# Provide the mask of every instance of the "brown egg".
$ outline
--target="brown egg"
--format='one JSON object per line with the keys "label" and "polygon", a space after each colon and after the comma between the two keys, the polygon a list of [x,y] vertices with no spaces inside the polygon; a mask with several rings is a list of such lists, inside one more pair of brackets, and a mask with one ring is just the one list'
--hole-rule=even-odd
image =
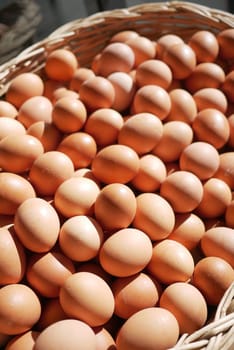
{"label": "brown egg", "polygon": [[156,47],[154,43],[149,39],[144,36],[138,35],[140,36],[133,37],[126,41],[126,44],[130,46],[130,47],[133,51],[135,55],[135,61],[134,66],[136,67],[144,61],[148,59],[151,59],[155,57],[156,53]]}
{"label": "brown egg", "polygon": [[26,267],[26,259],[25,250],[23,246],[17,237],[15,233],[13,228],[0,228],[0,248],[1,252],[0,261],[0,285],[3,285],[15,283],[19,283],[24,276]]}
{"label": "brown egg", "polygon": [[194,174],[188,171],[184,171],[180,170],[173,173],[169,174],[165,180],[161,185],[160,190],[160,194],[169,202],[176,213],[187,213],[193,211],[200,203],[202,199],[203,195],[203,187],[201,182],[199,178]]}
{"label": "brown egg", "polygon": [[216,218],[222,216],[225,212],[232,199],[232,195],[231,190],[227,184],[223,180],[216,178],[211,178],[203,184],[203,196],[202,200],[198,206],[196,210],[199,215],[204,218]]}
{"label": "brown egg", "polygon": [[39,299],[34,291],[26,285],[18,283],[19,284],[11,284],[3,286],[0,290],[0,332],[11,335],[18,334],[25,332],[31,329],[36,323],[39,319],[41,312],[41,305]]}
{"label": "brown egg", "polygon": [[65,133],[70,133],[78,131],[82,128],[85,122],[87,117],[87,113],[85,105],[79,100],[75,98],[67,97],[63,97],[56,102],[53,109],[52,114],[53,122],[59,130]]}
{"label": "brown egg", "polygon": [[96,75],[95,74],[91,69],[83,67],[79,67],[75,72],[75,73],[69,83],[69,89],[74,91],[79,92],[80,87],[83,82],[92,77]]}
{"label": "brown egg", "polygon": [[94,138],[98,146],[107,146],[116,143],[119,131],[123,125],[124,121],[122,115],[114,109],[108,108],[101,108],[90,114],[84,127],[84,130]]}
{"label": "brown egg", "polygon": [[27,130],[27,134],[36,137],[41,143],[43,147],[45,152],[52,151],[56,149],[62,138],[62,134],[60,130],[53,124],[48,123],[43,121],[39,121],[37,122],[32,124]]}
{"label": "brown egg", "polygon": [[193,249],[198,245],[205,232],[205,226],[201,218],[193,213],[188,213],[186,214],[176,214],[175,217],[175,224],[174,229],[172,232],[168,237],[168,239],[177,241],[178,242],[184,245],[187,249],[191,251]]}
{"label": "brown egg", "polygon": [[100,191],[98,186],[93,180],[83,177],[72,177],[62,182],[55,192],[54,199],[54,206],[64,217],[68,218],[77,215],[92,215],[94,208],[94,204],[98,195]]}
{"label": "brown egg", "polygon": [[79,92],[80,100],[84,103],[87,108],[92,111],[96,110],[100,108],[111,108],[115,98],[115,90],[111,82],[107,78],[100,76],[95,76],[90,78],[86,81],[81,84]]}
{"label": "brown egg", "polygon": [[59,297],[61,305],[66,314],[71,318],[75,318],[85,322],[92,327],[104,325],[112,316],[114,311],[114,298],[110,287],[101,277],[89,272],[77,272],[67,278],[60,290],[60,295]]}
{"label": "brown egg", "polygon": [[169,95],[171,102],[171,109],[167,117],[167,121],[181,121],[190,124],[193,122],[197,114],[197,107],[192,95],[187,91],[184,89],[180,88],[176,88],[172,90],[171,90],[169,94]]}
{"label": "brown egg", "polygon": [[101,266],[97,260],[91,260],[93,261],[88,261],[80,264],[78,265],[76,271],[79,272],[89,272],[93,273],[98,276],[102,278],[108,285],[112,285],[111,284],[113,280],[113,276],[112,276],[105,271]]}
{"label": "brown egg", "polygon": [[8,117],[0,117],[0,140],[9,135],[21,135],[26,133],[26,129],[25,128],[20,122],[15,119]]}
{"label": "brown egg", "polygon": [[43,306],[40,318],[38,322],[37,321],[36,329],[40,331],[44,330],[46,328],[50,325],[58,321],[63,320],[68,318],[62,308],[60,304],[59,298],[48,298],[44,300]]}
{"label": "brown egg", "polygon": [[21,349],[28,350],[33,350],[34,345],[39,333],[38,331],[30,330],[21,335],[21,334],[12,338],[8,343],[5,349],[8,350],[23,350]]}
{"label": "brown egg", "polygon": [[123,31],[119,31],[112,36],[110,40],[110,42],[125,42],[130,39],[133,39],[139,36],[139,35],[136,31],[130,30],[121,30]]}
{"label": "brown egg", "polygon": [[225,222],[228,227],[233,228],[234,228],[234,200],[232,200],[227,207],[225,213]]}
{"label": "brown egg", "polygon": [[184,148],[180,156],[179,163],[180,169],[185,171],[189,171],[197,175],[200,180],[205,180],[212,177],[215,173],[219,167],[220,159],[219,154],[215,147],[210,144],[206,142],[197,141],[192,143]]}
{"label": "brown egg", "polygon": [[44,89],[43,96],[47,97],[53,104],[54,102],[54,92],[58,89],[62,87],[64,87],[64,83],[56,80],[50,79],[48,79],[44,81]]}
{"label": "brown egg", "polygon": [[205,256],[214,256],[219,257],[223,259],[227,262],[234,268],[234,230],[231,228],[222,226],[220,227],[215,227],[207,230],[201,240],[201,248]]}
{"label": "brown egg", "polygon": [[[100,250],[99,256],[99,260],[101,265],[105,271],[114,276],[119,277],[125,277],[130,276],[142,271],[146,267],[150,260],[152,256],[152,244],[150,238],[141,230],[134,228],[126,228],[115,232],[109,237],[105,240]],[[132,247],[130,249],[126,247]]]}
{"label": "brown egg", "polygon": [[96,338],[96,346],[95,350],[116,350],[116,346],[115,341],[110,333],[103,327],[99,327],[96,329],[94,329]]}
{"label": "brown egg", "polygon": [[12,118],[12,119],[16,118],[16,117],[18,113],[17,109],[14,106],[14,105],[4,100],[0,100],[0,117],[5,117]]}
{"label": "brown egg", "polygon": [[121,277],[114,280],[111,287],[114,295],[115,301],[115,314],[122,318],[127,319],[135,313],[141,310],[146,308],[155,306],[159,299],[159,295],[160,291],[159,288],[151,277],[143,272],[134,275],[129,277]]}
{"label": "brown egg", "polygon": [[144,349],[151,350],[158,349],[165,350],[170,348],[174,346],[178,340],[179,334],[179,326],[177,321],[173,314],[167,310],[163,308],[156,307],[152,307],[139,311],[130,317],[123,325],[120,329],[118,333],[116,341],[117,349],[126,350],[139,350]]}
{"label": "brown egg", "polygon": [[165,179],[167,174],[167,170],[165,165],[162,160],[158,157],[152,154],[146,154],[140,158],[140,167],[138,172],[131,182],[132,185],[138,190],[144,192],[153,192],[159,189],[159,188],[161,184]]}
{"label": "brown egg", "polygon": [[206,88],[219,88],[224,81],[225,79],[225,75],[224,71],[221,67],[221,66],[215,63],[209,62],[205,62],[197,65],[185,82],[186,89],[192,94],[201,89]]}
{"label": "brown egg", "polygon": [[107,146],[102,149],[98,152],[91,165],[91,169],[95,177],[106,184],[114,183],[115,182],[122,183],[126,183],[133,179],[133,178],[137,173],[139,169],[139,158],[136,152],[131,148],[125,145],[114,144],[114,145]]}
{"label": "brown egg", "polygon": [[219,51],[219,45],[216,37],[211,31],[205,30],[199,30],[194,33],[190,38],[188,42],[188,45],[192,48],[196,55],[197,61],[198,63],[203,62],[214,62],[218,55]]}
{"label": "brown egg", "polygon": [[52,111],[53,107],[52,103],[47,97],[43,96],[35,96],[28,99],[20,106],[19,111],[17,116],[17,120],[19,121],[27,128],[32,124],[38,121],[44,121],[48,123],[52,123]]}
{"label": "brown egg", "polygon": [[177,121],[173,121],[165,122],[163,126],[163,134],[161,138],[152,151],[153,154],[159,157],[162,161],[167,162],[173,162],[178,160],[184,148],[192,143],[193,137],[193,132],[192,127],[188,124],[182,121]]}
{"label": "brown egg", "polygon": [[221,154],[220,155],[220,164],[219,168],[215,174],[214,177],[218,178],[224,181],[231,189],[232,190],[234,190],[234,172],[233,168],[234,162],[233,164],[234,156],[234,152],[230,152],[225,152]]}
{"label": "brown egg", "polygon": [[147,266],[147,270],[160,282],[164,284],[170,284],[176,282],[187,282],[192,276],[194,269],[194,261],[192,256],[189,250],[182,244],[176,241],[169,239],[165,239],[160,242],[153,245],[153,252],[151,260]]}
{"label": "brown egg", "polygon": [[171,107],[171,103],[169,95],[166,90],[159,86],[155,85],[145,85],[137,90],[133,100],[133,105],[132,105],[134,113],[150,113],[155,114],[158,118],[162,120],[166,118],[170,111]]}
{"label": "brown egg", "polygon": [[223,83],[221,87],[221,89],[225,94],[230,102],[234,102],[234,70],[231,71],[231,72],[227,74]]}
{"label": "brown egg", "polygon": [[174,34],[163,34],[162,36],[158,38],[157,43],[157,50],[156,57],[160,59],[162,59],[164,52],[173,45],[181,43],[184,43],[183,39],[179,36]]}
{"label": "brown egg", "polygon": [[38,139],[33,136],[25,134],[10,134],[2,139],[0,142],[0,167],[5,171],[16,173],[22,173],[29,170],[34,162],[38,157],[44,153],[44,149],[41,143]]}
{"label": "brown egg", "polygon": [[79,169],[78,169],[74,172],[73,177],[83,177],[93,180],[100,188],[100,181],[95,177],[90,169],[91,168],[81,168]]}
{"label": "brown egg", "polygon": [[37,254],[33,254],[28,260],[26,275],[27,283],[40,295],[49,298],[54,298],[59,296],[60,287],[62,286],[68,277],[75,273],[75,267],[72,261],[66,256],[61,253],[56,251],[51,250],[47,253]]}
{"label": "brown egg", "polygon": [[95,334],[91,327],[86,324],[86,323],[76,319],[67,319],[58,321],[52,324],[43,330],[37,338],[33,350],[43,350],[51,348],[58,349],[66,348],[66,350],[70,350],[77,349],[81,348],[85,350],[96,350],[96,339]]}
{"label": "brown egg", "polygon": [[229,138],[230,132],[229,124],[227,118],[223,113],[216,109],[211,108],[207,108],[199,112],[196,117],[192,125],[193,130],[196,137],[199,141],[207,142],[214,146],[217,150],[218,149],[222,148],[227,142]]}
{"label": "brown egg", "polygon": [[100,225],[96,220],[91,217],[80,215],[78,216],[74,216],[69,219],[65,221],[61,227],[59,235],[59,245],[64,254],[68,257],[74,261],[87,261],[92,259],[96,257],[98,253],[102,243],[104,239],[104,234],[102,229]]}
{"label": "brown egg", "polygon": [[68,98],[79,99],[79,95],[78,93],[63,86],[61,87],[56,88],[53,93],[53,97],[52,101],[54,105],[58,100],[59,100],[66,97]]}
{"label": "brown egg", "polygon": [[[141,193],[136,197],[137,203],[137,208],[135,217],[133,223],[134,227],[143,231],[149,236],[151,240],[158,240],[165,239],[172,231],[174,227],[175,221],[175,216],[172,208],[170,204],[162,197],[155,193]],[[159,213],[160,211],[160,215],[155,215],[155,213]]]}
{"label": "brown egg", "polygon": [[234,279],[234,272],[232,266],[222,258],[213,256],[202,258],[197,264],[196,264],[192,281],[193,285],[197,287],[201,292],[204,296],[206,300],[209,305],[218,305],[225,292],[230,286]]}
{"label": "brown egg", "polygon": [[52,51],[51,51],[46,58],[45,67],[45,71],[48,78],[51,79],[64,82],[65,81],[69,81],[73,77],[78,66],[78,62],[76,57],[74,53],[71,51],[67,49],[57,49]]}
{"label": "brown egg", "polygon": [[150,152],[154,148],[161,138],[163,133],[163,125],[160,119],[156,116],[150,113],[139,113],[132,116],[127,119],[119,132],[118,137],[118,143],[130,147],[134,150],[140,155]]}
{"label": "brown egg", "polygon": [[117,71],[126,73],[130,72],[134,65],[135,61],[135,56],[134,52],[130,46],[125,43],[121,42],[112,42],[105,46],[105,47],[102,51],[99,60],[99,65],[98,74],[102,76],[106,77],[112,73]]}
{"label": "brown egg", "polygon": [[136,79],[136,84],[140,87],[147,85],[157,85],[167,90],[171,84],[172,80],[172,74],[171,70],[167,64],[162,61],[155,59],[150,59],[143,62],[137,67],[135,79]]}
{"label": "brown egg", "polygon": [[36,195],[34,189],[29,181],[21,176],[16,174],[5,172],[1,172],[0,175],[0,214],[7,215],[13,215],[16,211],[20,204],[24,202],[27,198],[34,198]]}
{"label": "brown egg", "polygon": [[[58,215],[53,206],[44,199],[40,198],[31,198],[24,201],[18,208],[15,214],[14,221],[14,226],[16,233],[18,237],[25,247],[34,252],[48,252],[55,244],[57,240],[59,233],[60,227],[60,223]],[[49,230],[50,234],[48,234],[48,226],[50,231]]]}
{"label": "brown egg", "polygon": [[44,84],[42,80],[37,74],[27,72],[29,73],[22,73],[16,76],[11,82],[6,94],[6,101],[11,103],[12,104],[17,108],[18,108],[28,99],[35,96],[41,96],[43,93],[44,88]]}
{"label": "brown egg", "polygon": [[207,307],[206,301],[204,297],[198,289],[194,286],[188,283],[182,282],[178,282],[172,284],[165,289],[162,294],[160,298],[160,307],[164,308],[171,312],[176,318],[179,324],[180,334],[190,334],[198,330],[204,326],[207,319],[208,312]]}
{"label": "brown egg", "polygon": [[233,42],[234,44],[234,32],[233,28],[229,28],[223,30],[218,33],[217,38],[219,44],[220,56],[224,59],[233,59],[234,57]]}
{"label": "brown egg", "polygon": [[121,112],[125,110],[130,106],[134,96],[136,90],[136,86],[134,81],[130,75],[128,73],[122,72],[116,71],[118,72],[114,72],[108,76],[108,79],[112,84],[114,88],[115,92],[115,97],[112,106],[113,109]]}
{"label": "brown egg", "polygon": [[205,88],[198,90],[193,96],[194,99],[198,110],[199,111],[203,110],[207,108],[213,108],[218,110],[223,113],[227,112],[228,103],[227,99],[225,95],[220,89],[214,88]]}
{"label": "brown egg", "polygon": [[58,151],[48,151],[43,154],[36,159],[33,164],[30,170],[29,177],[31,182],[38,193],[45,196],[53,195],[60,184],[64,181],[72,176],[74,172],[74,166],[71,159],[63,153]]}
{"label": "brown egg", "polygon": [[118,183],[113,183],[103,187],[97,197],[94,206],[94,213],[97,220],[99,222],[103,229],[110,230],[115,230],[125,228],[131,224],[134,217],[136,213],[136,200],[134,192],[126,185]]}

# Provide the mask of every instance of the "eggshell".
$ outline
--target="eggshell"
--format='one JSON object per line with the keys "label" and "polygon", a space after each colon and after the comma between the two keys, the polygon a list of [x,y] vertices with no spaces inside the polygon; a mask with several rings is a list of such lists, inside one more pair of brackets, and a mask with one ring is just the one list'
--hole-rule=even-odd
{"label": "eggshell", "polygon": [[1,172],[0,175],[0,214],[9,215],[15,214],[16,211],[20,204],[24,202],[26,199],[33,198],[36,196],[34,189],[30,182],[26,179],[19,175],[7,172]]}
{"label": "eggshell", "polygon": [[67,88],[68,87],[61,86],[54,90],[53,95],[52,101],[54,105],[55,105],[57,101],[61,99],[66,97],[67,98],[79,99],[79,94],[76,92]]}
{"label": "eggshell", "polygon": [[45,67],[45,71],[48,78],[63,82],[69,80],[73,77],[78,66],[78,62],[76,57],[74,53],[71,51],[67,49],[57,49],[52,51],[51,51],[46,58]]}
{"label": "eggshell", "polygon": [[[174,346],[178,340],[179,334],[179,326],[177,321],[173,314],[169,311],[163,308],[156,307],[152,307],[139,311],[130,317],[123,325],[118,333],[116,341],[117,349],[126,350],[138,350],[143,349],[152,350],[156,348],[161,350],[165,350],[170,348]],[[162,338],[162,334],[164,335]]]}
{"label": "eggshell", "polygon": [[43,121],[38,121],[38,122],[31,124],[29,128],[27,130],[27,134],[36,137],[41,143],[44,149],[44,152],[52,151],[56,149],[62,138],[62,134],[54,124],[47,123]]}
{"label": "eggshell", "polygon": [[232,200],[227,207],[225,213],[225,222],[228,227],[233,228],[234,228],[234,200]]}
{"label": "eggshell", "polygon": [[93,174],[90,168],[82,168],[78,169],[74,172],[73,177],[83,177],[93,180],[100,188],[100,182]]}
{"label": "eggshell", "polygon": [[[149,236],[151,240],[160,240],[166,238],[172,231],[174,227],[175,221],[175,216],[172,208],[170,204],[163,198],[159,195],[155,193],[141,193],[136,197],[137,203],[137,208],[135,217],[133,221],[133,226],[138,229],[142,230]],[[160,213],[160,215],[155,215],[155,213]]]}
{"label": "eggshell", "polygon": [[18,108],[28,99],[35,96],[40,96],[43,94],[44,86],[43,80],[37,74],[28,72],[26,73],[22,73],[13,78],[7,91],[6,96],[6,101],[12,104],[17,108]]}
{"label": "eggshell", "polygon": [[99,250],[104,239],[104,236],[102,228],[96,220],[90,217],[82,215],[74,216],[69,219],[65,221],[61,227],[59,235],[59,244],[61,249],[65,255],[74,261],[86,261],[91,259],[97,256]]}
{"label": "eggshell", "polygon": [[112,276],[105,271],[101,266],[98,261],[98,259],[94,260],[93,260],[81,263],[77,266],[76,272],[89,272],[93,273],[98,276],[102,278],[110,287],[113,280],[113,276]]}
{"label": "eggshell", "polygon": [[112,144],[114,145],[107,146],[103,148],[98,152],[93,160],[91,165],[91,169],[95,177],[104,183],[108,184],[116,182],[124,184],[130,181],[137,173],[139,169],[139,158],[136,152],[131,148],[129,146],[117,144]]}
{"label": "eggshell", "polygon": [[174,88],[169,92],[169,96],[171,101],[171,108],[169,113],[167,117],[167,121],[181,121],[190,124],[193,122],[197,114],[197,107],[193,97],[189,92],[184,89],[180,88]]}
{"label": "eggshell", "polygon": [[25,333],[24,334],[13,337],[8,343],[5,349],[8,350],[23,350],[21,349],[28,350],[33,350],[34,345],[36,340],[39,335],[39,332],[30,330]]}
{"label": "eggshell", "polygon": [[[104,270],[110,274],[117,277],[125,277],[133,275],[143,270],[149,262],[152,256],[152,244],[149,237],[142,231],[134,228],[126,228],[118,231],[114,233],[109,237],[105,241],[100,249],[99,258],[100,263]],[[130,251],[128,247],[131,247]]]}
{"label": "eggshell", "polygon": [[61,350],[65,348],[68,350],[74,350],[80,348],[84,350],[96,350],[96,339],[94,331],[86,323],[79,320],[73,319],[64,320],[58,321],[44,329],[37,338],[35,345],[33,350],[44,350],[49,348],[52,350]]}
{"label": "eggshell", "polygon": [[219,45],[220,52],[220,56],[224,59],[233,59],[234,57],[233,42],[234,44],[234,32],[233,28],[229,28],[223,30],[218,33],[217,38]]}
{"label": "eggshell", "polygon": [[36,329],[40,331],[44,330],[46,328],[50,325],[58,321],[63,320],[68,318],[62,308],[60,304],[59,298],[58,297],[56,298],[48,298],[44,299],[43,307],[39,321],[37,322]]}
{"label": "eggshell", "polygon": [[109,332],[103,327],[98,327],[98,329],[94,329],[95,334],[96,338],[96,350],[115,350],[116,348],[115,340],[113,338]]}
{"label": "eggshell", "polygon": [[234,101],[234,91],[233,93],[234,87],[234,71],[232,70],[231,72],[227,74],[223,83],[221,87],[221,90],[224,92],[228,99],[228,101],[233,103]]}
{"label": "eggshell", "polygon": [[14,105],[4,100],[1,100],[0,103],[0,117],[7,117],[12,119],[16,118],[18,112]]}
{"label": "eggshell", "polygon": [[0,290],[0,332],[11,335],[19,334],[25,332],[29,330],[35,325],[39,318],[41,313],[41,305],[39,299],[34,291],[26,285],[18,283],[19,284],[11,284],[3,286]]}
{"label": "eggshell", "polygon": [[231,152],[225,152],[220,154],[220,164],[218,169],[214,176],[216,178],[218,178],[224,181],[231,189],[232,190],[234,190],[234,169],[233,171],[234,163],[233,164],[234,156],[234,152],[230,151]]}
{"label": "eggshell", "polygon": [[41,143],[38,139],[33,136],[25,134],[12,134],[3,138],[0,142],[0,167],[5,171],[16,173],[22,173],[28,171],[31,167],[33,163],[38,157],[44,153],[44,149]]}
{"label": "eggshell", "polygon": [[189,281],[193,274],[194,270],[194,261],[192,256],[189,250],[179,242],[170,239],[166,239],[158,243],[154,243],[153,248],[153,252],[151,260],[147,266],[147,270],[160,282],[166,284],[170,284],[176,282],[185,282]]}
{"label": "eggshell", "polygon": [[192,285],[188,283],[182,282],[178,282],[172,284],[165,289],[164,290],[160,298],[160,302],[159,303],[160,307],[164,308],[171,312],[176,318],[179,324],[180,334],[190,334],[198,330],[204,326],[207,319],[208,311],[206,301],[204,297],[198,289]]}
{"label": "eggshell", "polygon": [[150,152],[154,148],[161,138],[163,133],[163,126],[161,120],[156,116],[150,113],[140,113],[132,116],[127,119],[119,132],[118,137],[118,143],[124,145],[129,146],[138,153],[138,155],[144,154]]}
{"label": "eggshell", "polygon": [[206,257],[207,256],[216,256],[221,258],[228,262],[233,268],[234,266],[234,230],[228,227],[224,227],[220,226],[222,227],[215,227],[208,230],[205,233],[201,240],[201,246],[202,250]]}
{"label": "eggshell", "polygon": [[116,33],[111,37],[110,42],[125,42],[130,39],[132,38],[133,39],[137,37],[138,37],[139,34],[135,31],[131,30],[120,30],[122,31],[117,31],[117,33]]}
{"label": "eggshell", "polygon": [[157,41],[157,50],[156,57],[160,59],[162,59],[164,53],[166,49],[172,46],[172,45],[180,43],[184,43],[183,39],[178,35],[172,34],[164,34],[158,38]]}
{"label": "eggshell", "polygon": [[156,45],[151,40],[146,37],[139,35],[140,36],[133,37],[126,41],[126,43],[133,51],[135,56],[135,60],[134,65],[136,67],[145,60],[154,58],[156,54]]}
{"label": "eggshell", "polygon": [[75,92],[79,92],[80,87],[83,82],[92,77],[96,75],[95,74],[90,68],[80,67],[75,71],[75,72],[72,78],[69,82],[69,89],[75,91]]}
{"label": "eggshell", "polygon": [[26,133],[26,129],[25,128],[18,120],[8,117],[0,117],[0,140],[1,140],[5,137],[12,134],[17,135],[21,135]]}
{"label": "eggshell", "polygon": [[63,182],[72,176],[74,172],[74,166],[72,160],[68,156],[61,152],[57,151],[49,151],[44,153],[35,160],[31,168],[29,173],[29,177],[30,181],[33,185],[38,194],[46,196],[53,195],[61,183]]}
{"label": "eggshell", "polygon": [[219,45],[218,41],[216,37],[211,31],[205,30],[198,30],[191,36],[188,42],[188,45],[192,48],[196,55],[196,58],[198,63],[203,62],[214,62],[218,55],[219,51]]}
{"label": "eggshell", "polygon": [[147,85],[157,85],[165,89],[166,90],[168,89],[172,81],[172,74],[171,70],[167,64],[162,61],[155,59],[151,59],[143,62],[138,66],[136,70],[136,74],[135,78],[137,86],[141,87]]}
{"label": "eggshell", "polygon": [[32,124],[35,122],[40,121],[44,121],[50,123],[52,122],[52,111],[53,107],[52,103],[47,97],[43,96],[35,96],[28,99],[20,106],[19,111],[17,116],[17,120],[19,121],[27,128]]}
{"label": "eggshell", "polygon": [[53,79],[45,79],[44,82],[44,87],[43,96],[47,97],[53,104],[55,100],[54,96],[54,92],[58,89],[62,87],[64,87],[64,83]]}
{"label": "eggshell", "polygon": [[115,301],[115,314],[122,318],[127,319],[135,313],[141,310],[146,308],[155,306],[159,299],[160,289],[160,285],[155,283],[153,279],[148,275],[142,272],[135,275],[128,277],[121,277],[114,280],[111,287],[114,295]]}
{"label": "eggshell", "polygon": [[61,305],[66,314],[70,317],[78,319],[86,323],[91,327],[100,326],[107,322],[113,314],[114,310],[114,299],[112,291],[108,285],[101,277],[89,272],[78,272],[67,278],[67,279],[61,288],[59,297]]}
{"label": "eggshell", "polygon": [[[18,207],[14,217],[14,226],[16,233],[18,237],[25,247],[34,252],[46,252],[50,250],[55,244],[57,240],[59,234],[60,226],[60,221],[57,213],[51,204],[44,199],[36,197],[38,198],[31,198],[26,200]],[[48,232],[48,226],[49,228],[49,235]]]}
{"label": "eggshell", "polygon": [[197,287],[201,291],[209,305],[218,305],[225,292],[230,286],[234,279],[234,272],[232,266],[227,262],[223,259],[219,257],[210,256],[202,259],[196,264],[192,281],[193,285]]}
{"label": "eggshell", "polygon": [[226,113],[228,105],[227,97],[225,95],[220,89],[212,88],[205,88],[198,90],[193,96],[194,100],[195,100],[198,111],[208,108],[213,108],[218,110],[223,113]]}
{"label": "eggshell", "polygon": [[99,187],[93,180],[83,177],[72,177],[64,181],[57,189],[54,196],[54,204],[56,209],[60,213],[67,218],[78,215],[92,215],[94,208],[94,204],[98,195],[100,191]]}

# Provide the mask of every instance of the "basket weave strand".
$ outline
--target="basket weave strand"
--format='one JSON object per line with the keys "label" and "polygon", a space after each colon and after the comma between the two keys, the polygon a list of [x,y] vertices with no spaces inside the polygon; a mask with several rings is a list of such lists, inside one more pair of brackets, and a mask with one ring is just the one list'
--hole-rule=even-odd
{"label": "basket weave strand", "polygon": [[[16,57],[0,66],[0,96],[3,96],[7,90],[10,83],[14,77],[23,72],[36,72],[41,73],[48,55],[53,50],[59,48],[67,48],[76,54],[78,60],[81,66],[89,66],[92,60],[106,45],[114,34],[122,30],[134,30],[150,39],[156,40],[164,34],[176,34],[186,40],[194,33],[198,30],[208,30],[216,34],[221,31],[228,28],[234,28],[234,15],[222,11],[191,3],[178,1],[171,2],[149,3],[128,8],[102,12],[93,15],[83,19],[78,19],[70,22],[60,27],[47,37],[24,50]],[[190,335],[186,334],[182,335],[178,342],[172,350],[234,350],[234,309],[230,312],[229,308],[234,298],[234,282],[223,297],[217,308],[214,319],[207,325]],[[233,64],[234,62],[228,62],[228,64]]]}

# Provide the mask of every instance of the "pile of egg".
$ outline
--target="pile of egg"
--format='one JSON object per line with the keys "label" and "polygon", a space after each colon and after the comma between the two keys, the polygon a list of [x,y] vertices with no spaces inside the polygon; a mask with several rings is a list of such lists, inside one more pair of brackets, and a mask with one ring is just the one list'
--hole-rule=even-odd
{"label": "pile of egg", "polygon": [[9,350],[81,349],[86,350],[163,350],[174,346],[182,333],[191,334],[205,325],[209,320],[225,292],[234,280],[234,201],[232,195],[234,188],[234,29],[227,29],[215,35],[205,30],[197,31],[186,42],[175,34],[166,34],[153,41],[131,30],[116,33],[102,51],[94,57],[90,67],[80,66],[77,57],[67,48],[54,50],[48,55],[43,70],[39,73],[25,72],[14,78],[0,104],[0,345]]}

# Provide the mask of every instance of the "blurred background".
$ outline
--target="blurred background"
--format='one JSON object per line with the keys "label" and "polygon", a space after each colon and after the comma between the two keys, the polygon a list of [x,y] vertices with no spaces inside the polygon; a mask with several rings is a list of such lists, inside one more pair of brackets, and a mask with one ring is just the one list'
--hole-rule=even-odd
{"label": "blurred background", "polygon": [[[160,2],[150,0],[146,1],[142,0],[0,0],[0,65],[16,55],[23,49],[36,42],[48,36],[54,30],[63,24],[78,18],[83,18],[100,11],[110,10],[118,8],[122,8],[149,2]],[[234,13],[234,0],[204,0],[188,1],[186,2],[193,2],[232,13]]]}

